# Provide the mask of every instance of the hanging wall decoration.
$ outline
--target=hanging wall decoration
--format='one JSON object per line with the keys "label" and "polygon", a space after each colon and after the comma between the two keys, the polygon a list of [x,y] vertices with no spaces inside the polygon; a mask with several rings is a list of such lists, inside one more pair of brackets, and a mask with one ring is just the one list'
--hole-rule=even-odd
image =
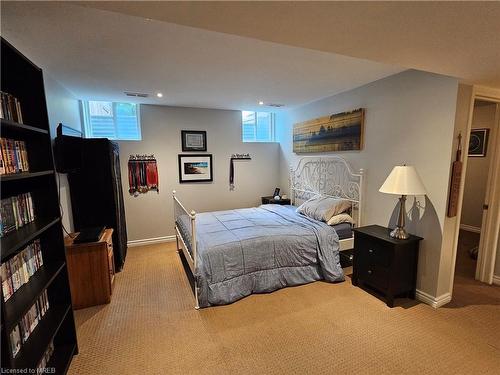
{"label": "hanging wall decoration", "polygon": [[325,152],[352,151],[363,150],[363,139],[365,110],[361,108],[352,111],[339,113],[295,124],[293,130],[293,152],[298,153]]}
{"label": "hanging wall decoration", "polygon": [[230,191],[233,191],[235,187],[234,180],[234,161],[237,160],[251,160],[251,156],[247,153],[245,154],[232,154],[231,158],[230,159],[230,168],[229,181]]}
{"label": "hanging wall decoration", "polygon": [[138,154],[134,155],[130,155],[128,163],[129,189],[130,195],[138,196],[141,193],[146,193],[151,190],[156,190],[159,194],[159,182],[157,166],[157,161],[153,155],[141,155]]}

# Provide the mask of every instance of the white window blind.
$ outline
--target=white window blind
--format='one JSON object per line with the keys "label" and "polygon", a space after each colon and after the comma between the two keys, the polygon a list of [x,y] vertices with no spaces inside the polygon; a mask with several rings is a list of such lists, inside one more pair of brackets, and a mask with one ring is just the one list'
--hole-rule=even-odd
{"label": "white window blind", "polygon": [[242,138],[243,142],[275,142],[274,131],[274,113],[262,112],[242,111]]}
{"label": "white window blind", "polygon": [[132,103],[126,103],[103,101],[82,101],[84,120],[85,136],[88,138],[108,138],[114,140],[141,140],[141,131],[137,105]]}

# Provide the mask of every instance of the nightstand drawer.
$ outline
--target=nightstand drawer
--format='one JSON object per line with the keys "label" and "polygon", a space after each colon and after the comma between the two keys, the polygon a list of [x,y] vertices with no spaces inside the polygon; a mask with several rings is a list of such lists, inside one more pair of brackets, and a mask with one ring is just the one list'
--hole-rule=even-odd
{"label": "nightstand drawer", "polygon": [[358,279],[373,287],[382,291],[387,291],[389,284],[389,273],[388,269],[375,266],[364,265],[360,265],[358,272]]}
{"label": "nightstand drawer", "polygon": [[372,265],[381,267],[385,268],[389,268],[392,262],[393,256],[393,249],[382,242],[375,239],[362,237],[358,236],[360,237],[355,238],[355,248],[360,253],[359,257],[362,263],[364,263],[369,266]]}

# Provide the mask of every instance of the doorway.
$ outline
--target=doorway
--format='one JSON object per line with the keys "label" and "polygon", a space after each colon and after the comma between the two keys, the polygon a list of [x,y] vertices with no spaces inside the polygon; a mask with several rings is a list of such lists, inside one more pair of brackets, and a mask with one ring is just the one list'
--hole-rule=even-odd
{"label": "doorway", "polygon": [[[490,256],[492,245],[486,235],[488,222],[491,218],[490,208],[488,204],[494,193],[491,185],[497,171],[495,165],[497,159],[496,155],[499,151],[497,145],[497,137],[500,137],[499,120],[499,106],[498,102],[481,99],[475,99],[474,104],[470,133],[466,139],[470,139],[468,147],[464,147],[464,156],[467,160],[464,187],[455,269],[454,286],[454,296],[458,292],[457,288],[466,288],[474,284],[476,280],[484,281],[484,268],[485,257]],[[494,251],[494,255],[499,271],[494,273],[500,273],[500,254]],[[494,249],[497,250],[497,244],[494,244]]]}

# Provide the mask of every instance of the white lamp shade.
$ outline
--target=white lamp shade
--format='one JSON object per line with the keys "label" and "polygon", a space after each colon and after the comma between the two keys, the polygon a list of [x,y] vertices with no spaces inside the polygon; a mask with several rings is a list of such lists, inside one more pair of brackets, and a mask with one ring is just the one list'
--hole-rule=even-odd
{"label": "white lamp shade", "polygon": [[384,193],[402,195],[426,195],[426,190],[414,166],[395,166],[379,190],[380,192]]}

